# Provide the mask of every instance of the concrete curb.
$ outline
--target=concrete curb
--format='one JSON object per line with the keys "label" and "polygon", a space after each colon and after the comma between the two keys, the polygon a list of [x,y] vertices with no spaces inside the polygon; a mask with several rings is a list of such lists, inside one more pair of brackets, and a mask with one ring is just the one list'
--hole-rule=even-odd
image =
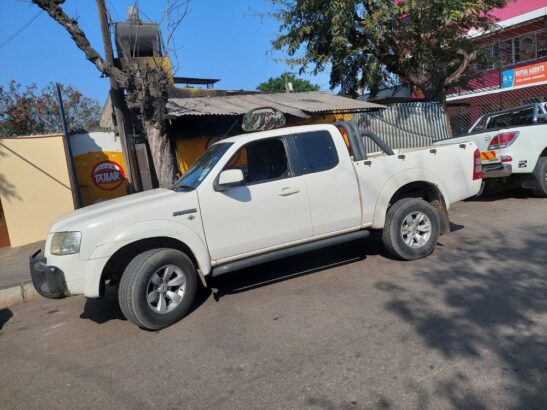
{"label": "concrete curb", "polygon": [[28,281],[8,288],[0,289],[0,309],[5,309],[11,307],[15,305],[25,303],[37,299],[39,296],[38,292],[35,289],[32,282]]}

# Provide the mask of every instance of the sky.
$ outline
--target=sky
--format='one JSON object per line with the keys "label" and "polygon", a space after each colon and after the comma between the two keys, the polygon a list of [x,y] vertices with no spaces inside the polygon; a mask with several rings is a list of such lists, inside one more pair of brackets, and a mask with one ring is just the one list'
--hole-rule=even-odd
{"label": "sky", "polygon": [[[191,0],[188,14],[174,35],[179,64],[177,76],[213,78],[222,79],[214,87],[218,89],[243,89],[254,90],[258,84],[285,71],[298,72],[298,67],[292,68],[274,60],[285,57],[279,52],[273,52],[271,44],[279,28],[277,21],[263,14],[273,9],[269,0]],[[36,83],[40,88],[52,81],[74,86],[86,95],[95,98],[101,104],[105,101],[109,87],[108,78],[101,78],[95,66],[88,62],[64,29],[28,0],[0,0],[0,84],[5,85],[12,79],[24,85]],[[66,0],[63,8],[68,15],[76,18],[93,46],[103,55],[102,41],[95,0]],[[142,20],[159,20],[163,14],[164,0],[137,0]],[[105,0],[114,21],[126,20],[128,7],[134,5],[135,0]],[[315,76],[306,75],[301,76],[321,86],[321,90],[328,91],[328,71]],[[16,33],[38,14],[36,18],[22,31],[14,37]]]}

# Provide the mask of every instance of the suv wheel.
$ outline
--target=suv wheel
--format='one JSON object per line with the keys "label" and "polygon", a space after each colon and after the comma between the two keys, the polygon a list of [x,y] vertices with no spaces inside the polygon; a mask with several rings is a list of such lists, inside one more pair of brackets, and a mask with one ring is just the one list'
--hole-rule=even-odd
{"label": "suv wheel", "polygon": [[119,302],[122,312],[128,320],[142,328],[150,330],[158,330],[166,327],[182,319],[189,311],[195,298],[197,286],[196,272],[193,263],[185,254],[178,250],[161,248],[147,251],[136,256],[125,269],[120,282],[119,291]]}

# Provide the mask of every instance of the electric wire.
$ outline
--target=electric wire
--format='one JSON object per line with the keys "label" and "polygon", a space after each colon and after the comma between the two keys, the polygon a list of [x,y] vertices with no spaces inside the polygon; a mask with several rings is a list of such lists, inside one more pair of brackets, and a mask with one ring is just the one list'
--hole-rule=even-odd
{"label": "electric wire", "polygon": [[41,10],[20,28],[10,36],[0,43],[0,48],[2,48],[7,45],[20,34],[34,22],[40,15],[43,11],[44,10]]}

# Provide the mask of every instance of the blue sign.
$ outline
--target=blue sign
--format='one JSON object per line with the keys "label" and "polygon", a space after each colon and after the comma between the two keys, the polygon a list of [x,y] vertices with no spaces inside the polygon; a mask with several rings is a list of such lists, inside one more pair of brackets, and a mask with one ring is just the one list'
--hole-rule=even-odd
{"label": "blue sign", "polygon": [[506,70],[502,72],[502,88],[510,88],[514,86],[515,72],[514,68],[509,70]]}

